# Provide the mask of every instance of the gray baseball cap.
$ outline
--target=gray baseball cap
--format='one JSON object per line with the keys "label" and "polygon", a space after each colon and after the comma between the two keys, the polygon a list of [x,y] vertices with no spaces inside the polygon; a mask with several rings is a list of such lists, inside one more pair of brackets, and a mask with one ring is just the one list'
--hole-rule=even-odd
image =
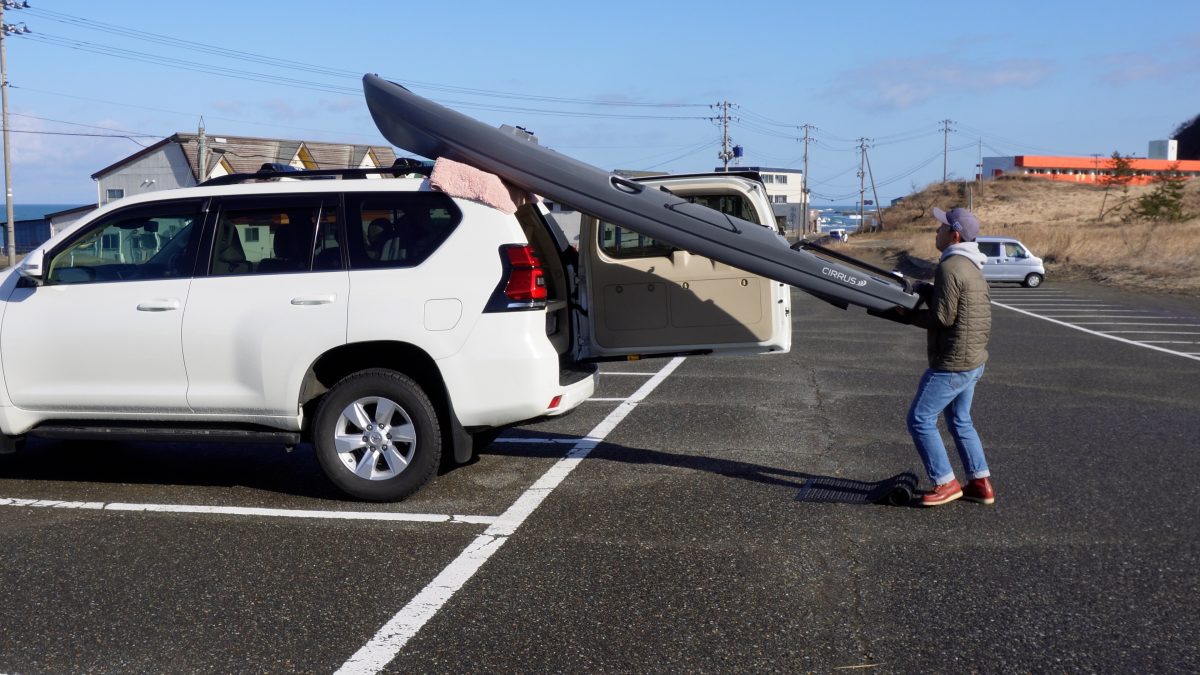
{"label": "gray baseball cap", "polygon": [[960,233],[963,241],[967,242],[974,241],[978,236],[980,224],[977,218],[967,209],[959,208],[954,208],[947,212],[935,207],[932,210],[932,215],[940,222],[949,226]]}

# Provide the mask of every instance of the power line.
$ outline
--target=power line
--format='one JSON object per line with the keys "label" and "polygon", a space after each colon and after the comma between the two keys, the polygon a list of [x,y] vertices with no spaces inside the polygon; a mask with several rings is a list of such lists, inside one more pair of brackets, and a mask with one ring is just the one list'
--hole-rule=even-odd
{"label": "power line", "polygon": [[9,133],[20,133],[42,135],[73,136],[80,137],[94,137],[125,138],[131,140],[136,137],[145,138],[162,138],[158,135],[126,134],[107,134],[72,132],[59,132],[39,130],[31,130],[9,129]]}
{"label": "power line", "polygon": [[[199,63],[143,52],[112,47],[45,34],[34,34],[31,39],[51,45],[128,60],[235,79],[273,84],[329,93],[356,96],[361,94],[360,88],[311,81],[296,78]],[[701,116],[660,115],[608,113],[492,105],[463,101],[441,101],[447,105],[452,105],[462,108],[482,109],[494,112],[516,112],[533,115],[590,118],[661,120],[699,120],[708,118]]]}
{"label": "power line", "polygon": [[135,132],[94,125],[48,118],[22,113],[10,113],[10,115],[28,118],[43,121],[104,130],[106,131],[117,132],[143,137],[150,137],[156,135],[148,134],[142,134]]}
{"label": "power line", "polygon": [[[66,24],[179,49],[209,54],[224,58],[291,70],[338,78],[348,78],[356,81],[362,76],[360,72],[334,68],[228,48],[125,27],[54,11],[39,9],[32,12],[44,18]],[[702,108],[708,105],[701,103],[673,102],[616,101],[571,97],[562,97],[493,90],[456,86],[398,78],[389,78],[406,85],[421,87],[432,90],[485,97],[579,105],[602,106],[670,108]],[[354,93],[358,93],[358,88],[354,86]]]}
{"label": "power line", "polygon": [[[23,86],[9,84],[10,88],[53,96],[104,104],[125,107],[140,110],[192,117],[200,117],[201,113],[190,111],[180,111],[133,104],[124,102],[93,98]],[[329,134],[377,138],[378,134],[369,134],[340,130],[320,129],[281,124],[274,122],[264,122],[260,120],[247,120],[218,116],[206,115],[210,119],[215,119],[242,124],[246,124]]]}
{"label": "power line", "polygon": [[660,162],[656,164],[644,167],[647,170],[654,169],[678,160],[714,146],[720,142],[716,140],[709,140],[702,144],[685,153],[664,161]]}

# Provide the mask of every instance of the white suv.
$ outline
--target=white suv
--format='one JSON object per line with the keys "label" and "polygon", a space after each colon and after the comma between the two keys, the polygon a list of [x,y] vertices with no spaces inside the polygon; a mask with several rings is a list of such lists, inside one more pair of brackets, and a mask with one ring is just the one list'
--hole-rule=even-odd
{"label": "white suv", "polygon": [[[225,177],[199,187],[159,192],[114,202],[47,242],[0,281],[0,451],[13,449],[21,437],[280,442],[288,446],[310,440],[329,479],[351,497],[397,501],[415,492],[432,477],[442,458],[462,463],[506,425],[574,409],[593,393],[596,360],[639,354],[786,352],[791,345],[789,287],[656,242],[615,224],[586,220],[579,252],[570,248],[541,205],[524,205],[514,215],[434,190],[426,177],[384,178],[349,169],[331,173],[341,180],[305,180],[312,172],[288,173],[302,180],[260,181],[261,175]],[[659,180],[676,192],[764,224],[774,222],[762,186],[743,176]]]}

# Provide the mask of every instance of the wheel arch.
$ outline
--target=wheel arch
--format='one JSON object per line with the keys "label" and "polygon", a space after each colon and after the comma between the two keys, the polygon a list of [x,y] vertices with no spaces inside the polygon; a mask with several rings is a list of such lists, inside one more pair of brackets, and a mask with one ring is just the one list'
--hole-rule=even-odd
{"label": "wheel arch", "polygon": [[429,354],[414,344],[397,341],[370,341],[342,345],[328,351],[315,360],[306,372],[300,389],[299,404],[305,413],[302,434],[306,440],[311,440],[311,428],[319,402],[326,392],[342,379],[354,373],[373,368],[382,368],[405,374],[416,382],[425,392],[434,406],[440,426],[445,431],[442,435],[443,462],[464,463],[471,459],[471,435],[464,429],[458,419],[439,367]]}

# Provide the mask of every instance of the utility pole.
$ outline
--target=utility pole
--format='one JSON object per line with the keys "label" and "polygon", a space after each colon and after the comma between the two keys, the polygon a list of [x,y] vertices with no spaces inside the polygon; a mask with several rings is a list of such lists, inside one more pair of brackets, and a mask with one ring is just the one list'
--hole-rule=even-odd
{"label": "utility pole", "polygon": [[954,122],[949,119],[944,119],[941,123],[943,126],[944,141],[943,158],[943,184],[947,182],[948,172],[948,135],[952,130],[951,126]]}
{"label": "utility pole", "polygon": [[201,117],[199,123],[198,131],[197,170],[198,179],[196,184],[203,183],[207,178],[207,161],[206,159],[207,141],[203,117]]}
{"label": "utility pole", "polygon": [[982,139],[979,137],[977,147],[977,165],[976,182],[982,184]]}
{"label": "utility pole", "polygon": [[882,212],[880,209],[880,203],[869,160],[869,156],[864,148],[863,153],[868,174],[870,178],[877,220],[877,229],[882,231],[884,226]]}
{"label": "utility pole", "polygon": [[868,139],[863,136],[858,139],[860,147],[860,166],[857,174],[860,179],[860,197],[858,201],[859,228],[861,229],[863,221],[864,209],[865,183],[865,171],[866,151]]}
{"label": "utility pole", "polygon": [[810,195],[809,182],[809,165],[808,160],[809,154],[810,132],[816,130],[815,126],[807,123],[801,126],[804,131],[803,143],[804,143],[803,167],[802,214],[803,223],[802,226],[802,233],[807,234],[809,230]]}
{"label": "utility pole", "polygon": [[16,263],[15,228],[10,149],[8,103],[7,93],[9,88],[6,72],[6,54],[5,49],[6,37],[11,34],[21,34],[30,32],[24,24],[12,25],[4,23],[4,9],[22,9],[30,7],[28,2],[17,2],[13,0],[1,0],[0,5],[0,105],[2,112],[3,159],[4,165],[6,205],[6,238],[8,266],[12,268]]}
{"label": "utility pole", "polygon": [[722,149],[718,156],[723,162],[724,170],[728,171],[729,161],[735,156],[730,147],[729,132],[729,121],[730,123],[729,109],[731,105],[728,101],[723,101],[716,105],[721,108],[722,140]]}

